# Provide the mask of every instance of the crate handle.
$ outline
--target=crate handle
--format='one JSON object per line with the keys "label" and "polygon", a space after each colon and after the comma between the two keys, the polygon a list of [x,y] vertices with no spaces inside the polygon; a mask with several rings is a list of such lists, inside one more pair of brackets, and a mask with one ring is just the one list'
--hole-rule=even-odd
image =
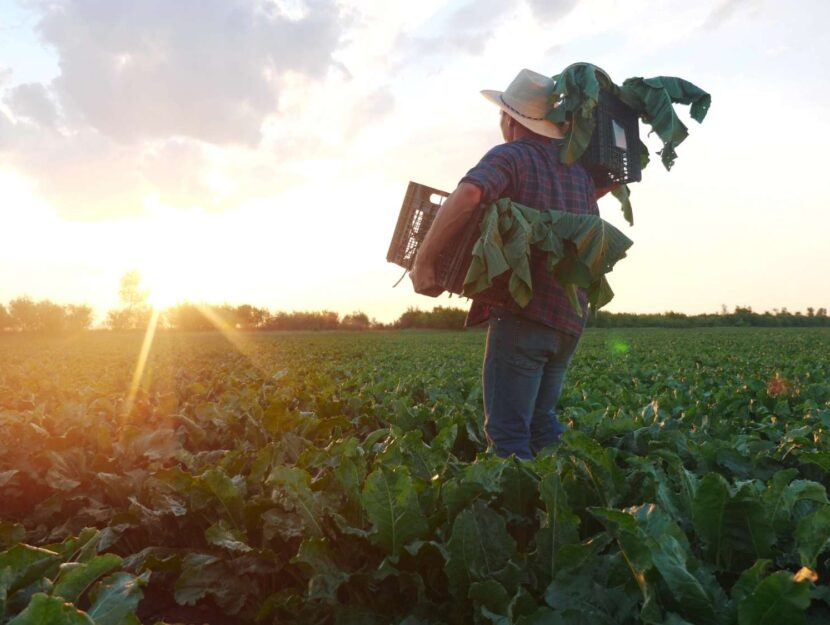
{"label": "crate handle", "polygon": [[405,269],[404,269],[403,273],[399,279],[393,284],[392,288],[393,288],[397,287],[407,274],[409,270]]}

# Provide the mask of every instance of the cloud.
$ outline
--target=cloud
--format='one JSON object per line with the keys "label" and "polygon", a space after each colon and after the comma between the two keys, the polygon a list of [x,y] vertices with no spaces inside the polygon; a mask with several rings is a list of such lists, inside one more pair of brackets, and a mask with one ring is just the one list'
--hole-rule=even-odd
{"label": "cloud", "polygon": [[123,0],[65,0],[59,3],[42,2],[43,16],[38,29],[44,41],[55,49],[60,59],[61,74],[51,85],[71,121],[88,125],[121,142],[181,135],[219,144],[257,144],[263,119],[276,109],[280,75],[289,70],[320,78],[326,73],[342,32],[336,5],[328,0],[311,0],[303,17],[283,14],[274,3],[265,0],[245,2],[241,0],[144,0],[140,3]]}
{"label": "cloud", "polygon": [[551,22],[565,17],[577,4],[579,0],[525,0],[531,9],[535,17],[545,22]]}
{"label": "cloud", "polygon": [[404,51],[404,65],[413,62],[420,58],[446,54],[461,53],[473,55],[481,54],[488,42],[496,33],[499,28],[512,14],[523,6],[527,6],[535,18],[547,24],[565,17],[577,4],[579,0],[475,0],[460,7],[449,16],[438,34],[424,35],[403,35],[398,44]]}
{"label": "cloud", "polygon": [[721,0],[719,4],[709,13],[702,26],[704,30],[716,28],[733,17],[737,13],[745,7],[753,7],[757,4],[757,0]]}
{"label": "cloud", "polygon": [[354,136],[361,128],[370,123],[375,123],[391,114],[394,110],[395,106],[395,99],[394,95],[389,87],[384,86],[376,89],[368,94],[365,98],[361,99],[351,111],[351,125],[349,135]]}
{"label": "cloud", "polygon": [[47,89],[41,83],[28,83],[19,85],[11,90],[5,101],[15,116],[25,118],[41,126],[53,127],[58,119],[58,110]]}
{"label": "cloud", "polygon": [[449,16],[439,33],[434,35],[402,35],[398,46],[404,50],[404,65],[423,57],[456,53],[481,54],[487,42],[494,34],[499,22],[519,4],[518,0],[480,0],[463,5]]}
{"label": "cloud", "polygon": [[[35,182],[37,192],[52,203],[63,217],[88,220],[128,215],[143,211],[147,198],[153,195],[179,206],[223,207],[251,196],[277,192],[280,184],[296,182],[296,175],[278,173],[279,164],[292,156],[263,149],[264,130],[270,120],[280,117],[281,101],[293,76],[320,83],[341,65],[334,57],[352,20],[341,13],[337,0],[308,0],[301,2],[258,0],[30,0],[26,5],[39,15],[37,31],[43,42],[55,52],[60,73],[49,83],[10,84],[11,69],[0,68],[0,165],[15,169]],[[298,136],[308,129],[293,128]],[[221,157],[232,153],[236,160]]]}

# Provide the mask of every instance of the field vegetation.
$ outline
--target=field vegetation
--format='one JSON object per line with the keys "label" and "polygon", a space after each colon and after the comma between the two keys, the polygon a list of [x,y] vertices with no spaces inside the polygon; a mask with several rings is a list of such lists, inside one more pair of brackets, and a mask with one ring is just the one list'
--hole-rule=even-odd
{"label": "field vegetation", "polygon": [[830,622],[830,507],[826,492],[830,467],[830,334],[825,330],[589,330],[579,349],[561,402],[568,431],[562,443],[530,463],[486,454],[479,375],[484,336],[480,333],[381,332],[268,334],[171,333],[158,335],[138,375],[141,335],[94,333],[65,337],[0,336],[0,623],[276,623],[448,625],[463,624],[773,624]]}

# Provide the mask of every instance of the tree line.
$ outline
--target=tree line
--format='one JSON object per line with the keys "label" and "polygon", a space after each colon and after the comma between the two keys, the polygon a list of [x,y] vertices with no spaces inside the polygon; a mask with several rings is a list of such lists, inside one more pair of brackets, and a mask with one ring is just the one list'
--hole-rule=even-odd
{"label": "tree line", "polygon": [[[250,305],[216,305],[185,302],[155,312],[148,302],[149,292],[142,286],[140,272],[131,271],[124,274],[119,283],[119,306],[107,312],[103,327],[116,331],[144,331],[152,321],[161,329],[188,331],[207,331],[227,328],[244,331],[412,329],[463,329],[467,313],[464,308],[437,306],[428,311],[410,307],[396,320],[390,323],[381,323],[359,310],[342,316],[332,311],[272,311]],[[689,328],[723,326],[746,327],[830,327],[826,308],[808,308],[806,313],[789,311],[785,308],[758,313],[750,307],[735,307],[731,313],[724,305],[719,313],[690,315],[677,312],[653,313],[614,313],[603,311],[588,316],[587,326],[602,328],[644,327]],[[47,300],[35,301],[28,297],[18,297],[5,305],[0,302],[0,332],[18,332],[48,334],[70,333],[92,329],[94,317],[92,307],[85,305],[60,305]]]}
{"label": "tree line", "polygon": [[825,308],[808,307],[805,313],[798,311],[790,312],[787,308],[775,309],[761,313],[753,311],[751,307],[735,307],[731,313],[724,305],[720,312],[691,315],[678,312],[668,312],[656,314],[630,313],[613,313],[599,310],[596,315],[591,315],[588,320],[588,326],[610,328],[635,327],[690,328],[729,326],[727,327],[830,327],[830,319]]}
{"label": "tree line", "polygon": [[[381,322],[360,311],[344,315],[331,311],[271,311],[246,304],[236,306],[228,304],[216,305],[181,303],[158,312],[156,322],[159,329],[183,331],[209,331],[229,328],[241,331],[309,331],[334,330],[463,329],[467,311],[461,308],[437,306],[430,310],[410,308],[389,324]],[[677,312],[653,313],[613,313],[602,311],[588,316],[587,327],[614,328],[658,327],[663,328],[742,327],[830,327],[830,319],[825,308],[808,308],[805,313],[783,309],[758,313],[747,307],[737,307],[731,312],[691,315]],[[92,329],[94,317],[92,308],[86,305],[59,305],[48,300],[34,301],[27,297],[19,297],[6,304],[0,303],[0,332],[20,332],[42,334],[64,334]],[[103,327],[115,331],[144,331],[153,317],[153,309],[145,304],[114,309],[108,312]]]}

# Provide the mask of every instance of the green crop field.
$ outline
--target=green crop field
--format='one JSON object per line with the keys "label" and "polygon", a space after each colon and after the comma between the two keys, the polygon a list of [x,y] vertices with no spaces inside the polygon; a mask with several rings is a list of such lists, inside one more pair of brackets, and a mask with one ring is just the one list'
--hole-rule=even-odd
{"label": "green crop field", "polygon": [[359,625],[723,624],[770,625],[830,623],[830,475],[830,331],[817,329],[587,331],[571,368],[560,408],[569,430],[559,447],[530,463],[485,454],[479,379],[484,333],[393,332],[220,335],[159,333],[142,355],[143,336],[90,333],[73,338],[0,337],[0,624],[256,623]]}

